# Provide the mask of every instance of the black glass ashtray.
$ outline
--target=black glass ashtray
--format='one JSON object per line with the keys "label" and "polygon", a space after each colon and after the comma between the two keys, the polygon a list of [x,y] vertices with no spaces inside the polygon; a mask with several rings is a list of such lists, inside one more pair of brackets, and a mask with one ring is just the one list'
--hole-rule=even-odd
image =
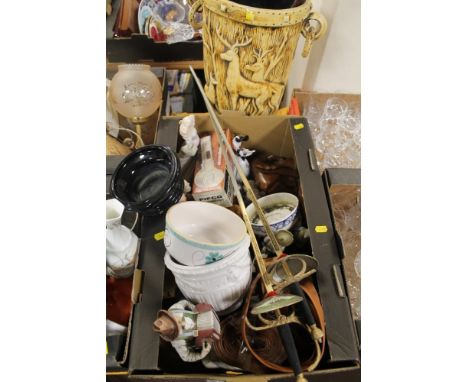
{"label": "black glass ashtray", "polygon": [[143,215],[159,215],[165,213],[168,208],[179,201],[183,193],[184,184],[183,179],[180,173],[180,164],[179,160],[175,154],[169,147],[161,145],[149,145],[138,149],[127,155],[117,167],[111,179],[111,192],[115,198],[121,202],[125,206],[127,210],[137,212]]}

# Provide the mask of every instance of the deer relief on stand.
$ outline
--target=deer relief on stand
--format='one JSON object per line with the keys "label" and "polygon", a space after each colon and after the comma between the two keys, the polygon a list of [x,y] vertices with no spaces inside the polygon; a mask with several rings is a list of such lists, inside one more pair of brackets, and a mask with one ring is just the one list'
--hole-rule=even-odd
{"label": "deer relief on stand", "polygon": [[246,70],[253,72],[251,80],[258,82],[265,82],[265,59],[272,49],[268,49],[267,51],[262,53],[262,48],[258,49],[254,49],[254,57],[257,61],[252,64],[245,65]]}
{"label": "deer relief on stand", "polygon": [[205,84],[205,92],[209,100],[213,105],[216,104],[216,85],[218,85],[218,84],[217,80],[213,77],[213,73],[210,73],[210,79],[209,83]]}
{"label": "deer relief on stand", "polygon": [[[271,48],[266,51],[262,53],[262,48],[258,49],[254,49],[254,58],[257,60],[253,64],[249,64],[244,67],[253,73],[252,78],[253,81],[262,82],[267,82],[273,87],[274,91],[273,96],[272,94],[271,104],[275,105],[279,105],[284,89],[284,85],[278,83],[268,82],[265,77],[270,73],[276,62],[270,62],[267,70],[264,64],[269,61],[266,59],[268,55],[273,49]],[[274,109],[270,110],[274,112]]]}
{"label": "deer relief on stand", "polygon": [[247,46],[252,43],[252,38],[248,38],[242,41],[231,44],[220,35],[220,30],[218,26],[216,32],[220,40],[227,49],[227,50],[219,55],[221,59],[228,62],[225,85],[230,97],[230,103],[233,110],[239,110],[238,106],[239,98],[251,99],[254,105],[255,110],[254,114],[268,114],[269,110],[275,110],[275,105],[271,101],[281,96],[282,92],[279,84],[275,84],[265,81],[255,81],[245,78],[242,74],[240,69],[239,48]]}

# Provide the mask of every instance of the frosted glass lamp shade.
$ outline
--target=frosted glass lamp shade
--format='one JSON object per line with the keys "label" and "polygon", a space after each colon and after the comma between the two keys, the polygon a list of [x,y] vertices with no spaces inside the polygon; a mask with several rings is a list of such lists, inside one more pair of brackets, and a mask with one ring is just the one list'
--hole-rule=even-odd
{"label": "frosted glass lamp shade", "polygon": [[112,105],[116,111],[125,117],[131,119],[144,119],[150,117],[160,107],[162,98],[162,92],[161,85],[156,75],[150,69],[150,65],[134,64],[118,65],[118,71],[112,79],[109,91]]}

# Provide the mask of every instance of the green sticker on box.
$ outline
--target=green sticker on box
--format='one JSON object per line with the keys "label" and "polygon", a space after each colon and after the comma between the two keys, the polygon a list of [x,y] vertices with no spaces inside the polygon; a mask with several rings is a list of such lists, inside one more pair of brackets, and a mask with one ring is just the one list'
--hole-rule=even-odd
{"label": "green sticker on box", "polygon": [[165,232],[164,231],[160,231],[160,232],[154,234],[154,239],[157,241],[161,240],[164,238],[164,234]]}

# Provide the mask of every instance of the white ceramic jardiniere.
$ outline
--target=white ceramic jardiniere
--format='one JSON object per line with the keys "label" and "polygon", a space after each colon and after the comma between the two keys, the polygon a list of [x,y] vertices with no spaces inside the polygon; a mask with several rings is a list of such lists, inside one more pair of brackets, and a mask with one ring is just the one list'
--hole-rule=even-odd
{"label": "white ceramic jardiniere", "polygon": [[166,217],[166,227],[164,241],[166,249],[177,262],[190,266],[210,264],[231,255],[239,249],[246,235],[246,229],[243,220],[234,213],[223,207],[210,203],[194,201],[190,201],[173,205],[168,211]]}
{"label": "white ceramic jardiniere", "polygon": [[173,260],[167,251],[164,260],[167,267],[174,275],[176,283],[183,294],[188,300],[198,303],[210,303],[217,312],[225,310],[229,308],[237,302],[245,293],[251,281],[252,267],[252,262],[249,251],[250,239],[248,235],[245,235],[240,247],[231,255],[211,264],[199,266],[186,266],[178,264]]}

